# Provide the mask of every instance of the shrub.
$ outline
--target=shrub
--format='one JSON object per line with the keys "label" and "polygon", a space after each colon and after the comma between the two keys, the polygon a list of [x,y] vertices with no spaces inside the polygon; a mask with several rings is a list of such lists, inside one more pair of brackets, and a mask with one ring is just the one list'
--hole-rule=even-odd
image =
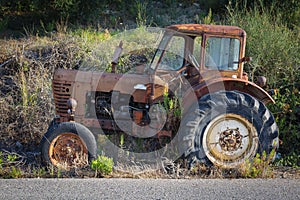
{"label": "shrub", "polygon": [[288,29],[286,25],[281,20],[280,15],[278,10],[265,8],[261,5],[257,5],[251,9],[244,8],[240,10],[239,5],[232,6],[231,3],[228,7],[227,23],[231,25],[236,25],[244,29],[247,33],[247,48],[246,50],[247,54],[253,57],[251,65],[246,66],[246,70],[250,73],[251,78],[254,80],[256,76],[263,75],[267,77],[269,81],[269,85],[272,87],[277,87],[287,85],[296,81],[296,77],[300,75],[297,71],[299,66],[299,47],[300,37],[292,30]]}
{"label": "shrub", "polygon": [[268,157],[265,151],[264,153],[263,151],[262,155],[258,154],[250,161],[251,160],[246,160],[243,165],[239,168],[239,170],[241,177],[250,178],[268,178],[272,177],[273,173],[271,168],[269,164],[274,156],[275,152],[273,149]]}
{"label": "shrub", "polygon": [[[297,122],[300,116],[300,94],[299,89],[295,86],[292,86],[280,89],[274,98],[276,102],[275,104],[270,106],[270,107],[273,112],[280,130],[280,137],[282,141],[282,144],[280,148],[280,152],[284,155],[286,155],[291,158],[297,158],[294,154],[300,155],[300,137],[299,133],[300,129],[300,124]],[[297,159],[290,159],[286,158],[290,161],[288,162],[280,162],[281,164],[291,166],[296,165],[300,165],[300,160],[298,155],[298,162]],[[296,162],[291,163],[292,160]]]}
{"label": "shrub", "polygon": [[95,169],[95,176],[100,175],[102,176],[110,174],[112,171],[114,163],[113,162],[112,158],[109,158],[105,156],[101,155],[102,156],[97,156],[99,157],[91,162],[91,167],[94,171]]}
{"label": "shrub", "polygon": [[295,168],[300,168],[300,157],[299,153],[297,156],[297,154],[293,152],[288,155],[282,158],[276,159],[275,161],[275,165],[280,166],[287,166]]}
{"label": "shrub", "polygon": [[300,87],[299,83],[300,79],[300,59],[299,55],[300,49],[300,36],[296,29],[289,29],[286,25],[281,17],[281,10],[277,7],[265,7],[261,1],[257,1],[252,8],[244,7],[238,4],[227,6],[228,12],[226,19],[228,24],[238,26],[244,29],[247,33],[247,46],[246,53],[254,58],[251,64],[245,66],[245,70],[249,73],[250,79],[255,82],[255,77],[263,75],[268,78],[268,88],[277,88],[279,92],[275,97],[276,105],[269,105],[270,110],[273,112],[280,130],[280,139],[283,142],[279,150],[284,156],[294,152],[299,155],[300,143],[300,136],[299,138],[300,127],[298,121],[300,114],[300,97],[299,93]]}

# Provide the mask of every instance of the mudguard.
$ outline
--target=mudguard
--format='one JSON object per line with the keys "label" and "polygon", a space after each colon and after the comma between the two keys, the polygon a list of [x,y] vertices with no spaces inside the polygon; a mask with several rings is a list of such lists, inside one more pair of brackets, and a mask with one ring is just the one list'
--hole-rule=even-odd
{"label": "mudguard", "polygon": [[268,94],[265,90],[254,83],[243,79],[233,78],[220,78],[218,79],[210,80],[203,83],[199,85],[195,88],[196,96],[200,97],[208,93],[215,92],[220,90],[224,90],[231,91],[235,90],[246,93],[261,101],[265,104],[271,103],[275,103],[274,99]]}
{"label": "mudguard", "polygon": [[194,91],[197,98],[198,99],[199,99],[206,94],[210,93],[214,93],[221,90],[232,91],[238,91],[249,94],[258,100],[265,104],[271,103],[275,103],[274,99],[268,94],[265,90],[254,83],[243,79],[233,78],[219,78],[215,79],[211,79],[206,81],[201,82],[201,83],[194,86],[193,90],[187,91],[184,98],[183,107],[187,108],[193,104],[193,103],[190,97],[192,92]]}

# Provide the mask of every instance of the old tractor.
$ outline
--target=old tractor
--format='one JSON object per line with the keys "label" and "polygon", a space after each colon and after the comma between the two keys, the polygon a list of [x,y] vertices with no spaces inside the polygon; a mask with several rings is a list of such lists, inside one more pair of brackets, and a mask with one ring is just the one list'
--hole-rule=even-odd
{"label": "old tractor", "polygon": [[[248,75],[243,71],[244,63],[250,61],[250,57],[245,57],[246,33],[241,28],[232,26],[189,24],[167,26],[159,44],[150,63],[136,67],[135,73],[115,73],[117,60],[122,48],[122,43],[116,50],[111,72],[97,72],[61,69],[55,71],[52,84],[56,114],[41,142],[42,157],[45,162],[57,166],[63,165],[68,166],[79,165],[95,158],[97,154],[97,140],[98,134],[106,135],[125,134],[131,140],[141,139],[151,141],[156,141],[154,147],[150,148],[142,145],[140,152],[144,153],[156,151],[163,149],[168,150],[169,146],[175,146],[177,158],[185,158],[191,163],[196,161],[228,168],[236,168],[247,159],[251,160],[256,154],[265,152],[269,154],[278,147],[278,128],[273,116],[264,104],[275,102],[270,95],[262,87],[248,80]],[[176,115],[167,113],[177,104],[180,110]]]}

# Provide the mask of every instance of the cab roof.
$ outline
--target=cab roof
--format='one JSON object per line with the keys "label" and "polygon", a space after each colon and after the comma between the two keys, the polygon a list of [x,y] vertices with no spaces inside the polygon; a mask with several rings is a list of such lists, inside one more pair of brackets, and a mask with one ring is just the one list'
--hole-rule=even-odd
{"label": "cab roof", "polygon": [[194,35],[197,35],[205,33],[211,34],[222,35],[227,35],[242,36],[246,36],[246,32],[242,29],[238,27],[234,26],[218,25],[195,24],[194,24],[175,24],[177,25],[172,25],[165,28],[168,29],[176,31],[183,33]]}

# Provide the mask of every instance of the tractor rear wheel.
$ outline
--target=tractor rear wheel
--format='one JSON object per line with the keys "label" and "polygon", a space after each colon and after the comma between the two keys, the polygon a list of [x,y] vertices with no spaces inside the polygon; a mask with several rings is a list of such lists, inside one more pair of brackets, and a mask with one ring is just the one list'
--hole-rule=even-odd
{"label": "tractor rear wheel", "polygon": [[190,112],[186,119],[186,129],[190,134],[185,137],[191,145],[188,150],[190,162],[198,161],[216,165],[225,168],[236,168],[247,159],[251,160],[256,154],[266,152],[268,156],[274,148],[275,150],[278,146],[278,128],[273,116],[263,103],[259,101],[247,94],[236,91],[220,91],[215,93],[203,96],[199,101],[199,108]]}

